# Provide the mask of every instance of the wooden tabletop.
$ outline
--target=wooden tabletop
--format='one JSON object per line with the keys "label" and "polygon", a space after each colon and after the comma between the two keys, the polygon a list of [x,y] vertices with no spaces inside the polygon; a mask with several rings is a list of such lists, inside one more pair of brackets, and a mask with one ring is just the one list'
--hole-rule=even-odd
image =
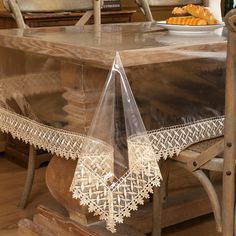
{"label": "wooden tabletop", "polygon": [[146,64],[157,63],[172,61],[182,60],[201,57],[206,57],[210,56],[209,52],[216,53],[214,52],[225,53],[226,37],[215,34],[214,33],[201,35],[172,35],[167,32],[162,30],[156,23],[148,23],[140,23],[118,24],[102,25],[100,29],[95,29],[93,25],[81,27],[70,26],[68,27],[33,28],[24,30],[19,29],[3,30],[0,31],[0,42],[1,46],[36,53],[74,60],[78,62],[87,63],[94,66],[109,68],[117,51],[120,53],[123,62],[125,66],[134,66]]}

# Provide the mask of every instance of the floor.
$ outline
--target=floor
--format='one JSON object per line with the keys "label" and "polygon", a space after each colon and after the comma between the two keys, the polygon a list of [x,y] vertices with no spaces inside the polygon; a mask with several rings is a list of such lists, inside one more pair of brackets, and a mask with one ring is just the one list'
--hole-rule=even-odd
{"label": "floor", "polygon": [[48,192],[44,180],[44,176],[46,168],[42,168],[38,169],[36,174],[35,181],[31,198],[28,206],[25,211],[16,207],[19,201],[25,178],[26,170],[6,160],[5,160],[4,156],[0,156],[0,236],[10,236],[21,235],[17,233],[17,222],[22,218],[31,218],[35,212],[37,205],[42,204],[51,205],[49,204],[54,202],[54,201]]}
{"label": "floor", "polygon": [[215,223],[213,219],[213,215],[211,214],[210,214],[196,219],[173,226],[164,229],[163,236],[210,236],[219,236],[222,234],[217,233],[215,229]]}
{"label": "floor", "polygon": [[[17,230],[17,223],[19,219],[26,218],[31,218],[36,211],[36,206],[40,204],[48,206],[51,205],[56,204],[55,202],[48,192],[44,181],[45,167],[38,169],[36,173],[35,183],[33,187],[33,190],[28,207],[24,210],[17,208],[17,206],[21,193],[24,182],[26,172],[24,168],[18,166],[6,160],[4,156],[0,156],[0,236],[24,236]],[[220,235],[215,232],[215,227],[212,215],[208,215],[187,222],[170,227],[165,229],[163,233],[164,236],[200,236],[213,236]]]}

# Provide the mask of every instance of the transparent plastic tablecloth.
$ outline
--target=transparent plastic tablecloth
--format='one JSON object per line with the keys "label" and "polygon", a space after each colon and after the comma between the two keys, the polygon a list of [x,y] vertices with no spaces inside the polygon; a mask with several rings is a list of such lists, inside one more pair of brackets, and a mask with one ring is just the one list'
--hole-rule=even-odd
{"label": "transparent plastic tablecloth", "polygon": [[130,212],[137,209],[137,204],[144,204],[144,199],[148,198],[154,186],[160,186],[161,175],[158,165],[160,158],[170,158],[194,143],[223,135],[224,111],[226,42],[225,37],[214,33],[204,35],[171,35],[161,30],[153,23],[138,23],[119,25],[105,25],[98,29],[93,26],[18,30],[8,30],[0,32],[0,61],[0,127],[2,131],[33,145],[53,153],[62,158],[79,160],[70,190],[82,205],[88,205],[89,210],[107,222],[107,228],[114,232],[116,223],[122,223],[124,217],[130,216]]}

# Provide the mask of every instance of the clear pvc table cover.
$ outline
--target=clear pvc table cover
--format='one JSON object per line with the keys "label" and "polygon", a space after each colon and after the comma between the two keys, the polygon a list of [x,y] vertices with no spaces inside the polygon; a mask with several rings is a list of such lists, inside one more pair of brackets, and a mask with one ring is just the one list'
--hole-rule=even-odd
{"label": "clear pvc table cover", "polygon": [[174,36],[159,30],[156,25],[150,24],[109,25],[96,30],[91,26],[79,28],[73,27],[45,29],[9,30],[0,32],[0,61],[0,127],[2,131],[9,132],[12,136],[53,153],[63,158],[79,160],[71,187],[72,195],[107,223],[107,228],[114,232],[116,223],[122,223],[124,217],[130,216],[130,211],[136,210],[138,204],[142,204],[152,191],[153,186],[159,186],[161,178],[158,162],[160,158],[171,157],[190,145],[199,141],[223,135],[225,74],[225,38],[215,34],[196,36]]}

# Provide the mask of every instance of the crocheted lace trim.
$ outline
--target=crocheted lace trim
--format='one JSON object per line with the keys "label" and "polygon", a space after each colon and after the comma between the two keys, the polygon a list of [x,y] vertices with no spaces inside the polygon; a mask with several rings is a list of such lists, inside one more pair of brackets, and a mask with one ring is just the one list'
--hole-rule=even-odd
{"label": "crocheted lace trim", "polygon": [[[190,124],[183,125],[155,130],[139,136],[133,136],[128,139],[130,168],[128,172],[115,183],[109,186],[104,177],[105,173],[112,172],[113,165],[112,158],[113,155],[112,148],[105,144],[98,141],[93,143],[91,151],[97,150],[97,155],[93,156],[93,164],[91,164],[91,155],[81,157],[81,151],[83,144],[92,141],[89,137],[71,132],[50,127],[16,114],[3,108],[0,108],[0,129],[25,142],[48,151],[61,157],[75,159],[79,159],[79,164],[76,170],[71,188],[74,198],[79,198],[82,205],[88,205],[89,211],[99,215],[101,220],[106,220],[108,229],[115,233],[115,223],[121,223],[125,217],[130,217],[130,210],[137,210],[137,204],[144,204],[144,199],[149,197],[149,193],[152,193],[153,186],[160,186],[161,175],[158,166],[158,162],[161,157],[165,158],[177,155],[185,148],[197,142],[216,137],[222,136],[224,128],[224,117],[219,117],[203,120]],[[94,166],[101,169],[95,171]],[[147,142],[147,137],[150,142]]]}

